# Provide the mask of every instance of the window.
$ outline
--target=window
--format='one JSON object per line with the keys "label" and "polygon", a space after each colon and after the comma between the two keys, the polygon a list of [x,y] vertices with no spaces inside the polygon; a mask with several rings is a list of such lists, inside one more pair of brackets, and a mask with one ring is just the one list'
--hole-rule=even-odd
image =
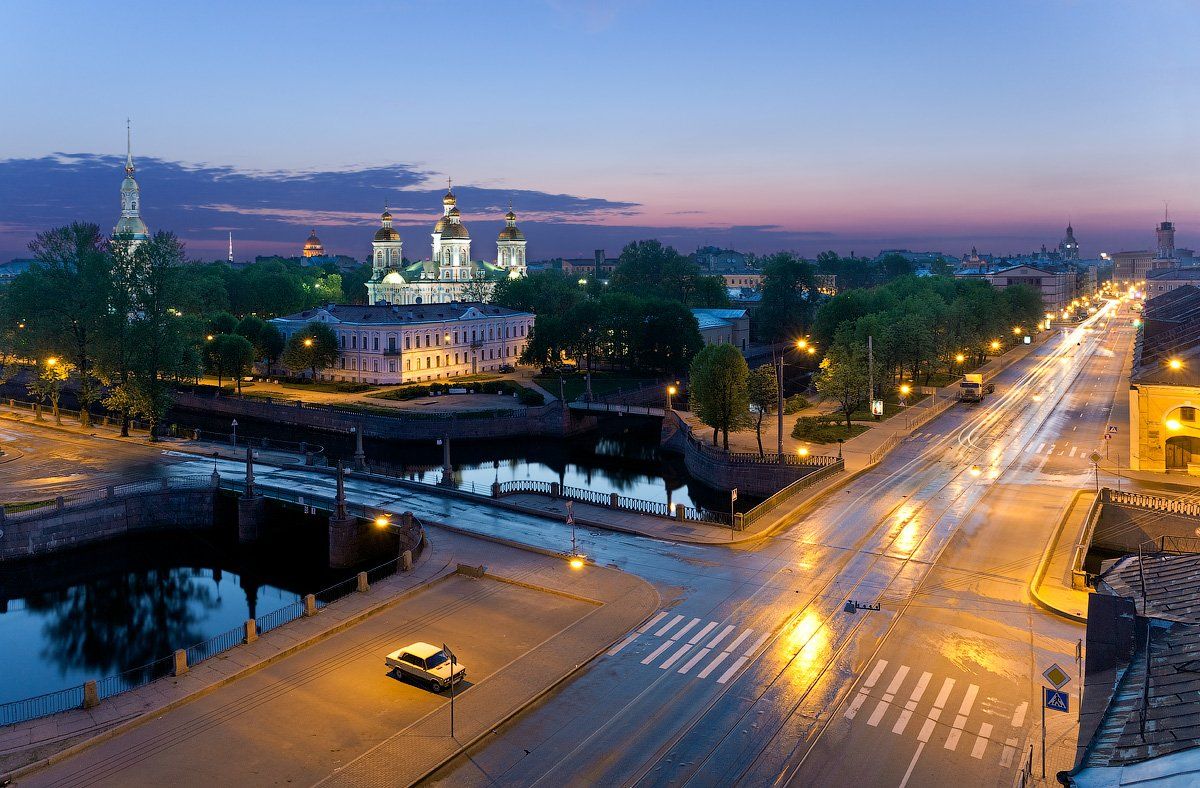
{"label": "window", "polygon": [[396,336],[389,336],[388,341],[388,351],[395,352],[396,348]]}
{"label": "window", "polygon": [[346,345],[345,344],[345,335],[338,335],[338,344],[339,348],[344,349]]}
{"label": "window", "polygon": [[440,368],[441,364],[441,357],[439,356],[435,356],[434,358],[435,366]]}
{"label": "window", "polygon": [[357,339],[358,339],[357,335],[353,335],[351,339],[352,339],[352,349],[357,349]]}
{"label": "window", "polygon": [[345,368],[346,370],[346,360],[343,356],[341,359],[340,357],[340,368],[344,370]]}
{"label": "window", "polygon": [[378,351],[379,349],[379,336],[374,334],[372,338],[373,340],[373,350]]}
{"label": "window", "polygon": [[456,352],[454,355],[454,364],[456,365],[460,363],[459,357],[459,353]]}
{"label": "window", "polygon": [[395,373],[397,370],[396,360],[389,360],[389,372]]}
{"label": "window", "polygon": [[455,344],[457,344],[459,340],[459,338],[458,331],[456,330],[453,335],[453,340]]}
{"label": "window", "polygon": [[404,340],[404,346],[406,350],[411,349],[411,335],[405,335]]}
{"label": "window", "polygon": [[1180,408],[1180,420],[1188,422],[1194,422],[1196,419],[1196,408],[1186,406]]}
{"label": "window", "polygon": [[411,371],[411,359],[405,359],[405,370],[406,372]]}
{"label": "window", "polygon": [[373,360],[372,363],[372,371],[377,373],[378,371],[379,373],[379,367],[378,360]]}

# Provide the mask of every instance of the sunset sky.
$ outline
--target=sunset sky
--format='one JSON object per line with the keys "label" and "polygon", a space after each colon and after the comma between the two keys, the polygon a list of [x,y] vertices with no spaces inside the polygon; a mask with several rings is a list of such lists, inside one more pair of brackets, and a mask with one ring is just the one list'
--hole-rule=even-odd
{"label": "sunset sky", "polygon": [[1181,247],[1200,244],[1200,90],[1200,4],[1182,0],[837,1],[777,2],[386,2],[88,3],[0,3],[0,67],[4,85],[0,164],[0,261],[21,255],[34,231],[80,218],[110,229],[117,217],[126,117],[131,117],[144,217],[152,230],[175,230],[194,257],[223,257],[227,231],[233,231],[239,257],[296,252],[313,225],[331,252],[363,257],[385,200],[394,208],[409,257],[425,256],[447,176],[452,176],[477,257],[490,257],[510,197],[530,241],[529,259],[617,250],[628,240],[657,236],[687,252],[706,242],[753,251],[834,249],[868,255],[890,246],[924,250],[1018,252],[1056,244],[1069,217],[1086,254],[1152,246],[1154,225],[1169,200]]}

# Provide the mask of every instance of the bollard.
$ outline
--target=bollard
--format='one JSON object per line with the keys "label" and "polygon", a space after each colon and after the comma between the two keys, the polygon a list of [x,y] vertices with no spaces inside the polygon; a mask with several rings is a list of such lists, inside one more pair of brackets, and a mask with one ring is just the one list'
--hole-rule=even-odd
{"label": "bollard", "polygon": [[108,485],[105,489],[105,498],[112,499],[115,495],[115,485]]}
{"label": "bollard", "polygon": [[367,592],[369,588],[368,578],[366,572],[359,572],[357,576],[357,590],[359,593],[363,593]]}
{"label": "bollard", "polygon": [[681,505],[675,507],[675,513],[677,521],[681,522],[685,522],[685,507]]}
{"label": "bollard", "polygon": [[308,450],[306,441],[301,441],[299,445],[299,451],[302,453],[307,454]]}
{"label": "bollard", "polygon": [[317,611],[315,596],[313,594],[309,594],[304,597],[304,608],[303,617],[311,617],[316,615]]}
{"label": "bollard", "polygon": [[555,498],[559,497],[560,489],[560,484],[554,481],[551,485],[551,497]]}
{"label": "bollard", "polygon": [[93,708],[99,705],[99,699],[98,695],[97,684],[95,680],[89,680],[84,682],[84,691],[82,708],[87,709]]}
{"label": "bollard", "polygon": [[245,622],[244,644],[248,644],[252,643],[258,639],[255,619],[247,619]]}
{"label": "bollard", "polygon": [[164,477],[161,481],[161,489],[165,491],[169,489],[169,482],[168,478]]}
{"label": "bollard", "polygon": [[619,505],[619,494],[613,491],[610,495],[610,507],[616,509]]}
{"label": "bollard", "polygon": [[491,486],[491,494],[493,498],[500,497],[500,484],[494,481]]}
{"label": "bollard", "polygon": [[305,465],[310,467],[314,465],[314,456],[312,452],[305,451]]}
{"label": "bollard", "polygon": [[0,527],[5,523],[5,508],[3,504],[0,504]]}
{"label": "bollard", "polygon": [[64,506],[64,497],[60,495],[56,497],[55,502],[56,510],[62,510]]}
{"label": "bollard", "polygon": [[187,660],[187,655],[186,650],[179,649],[174,652],[174,668],[173,675],[177,677],[187,673],[189,668]]}
{"label": "bollard", "polygon": [[411,570],[413,561],[412,558],[412,550],[405,550],[401,553],[400,560],[400,566],[401,570],[406,572]]}

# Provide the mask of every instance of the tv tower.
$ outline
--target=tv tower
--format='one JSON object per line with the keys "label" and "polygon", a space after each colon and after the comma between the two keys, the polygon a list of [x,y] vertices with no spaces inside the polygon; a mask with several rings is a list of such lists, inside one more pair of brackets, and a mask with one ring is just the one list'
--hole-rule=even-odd
{"label": "tv tower", "polygon": [[229,232],[228,253],[227,261],[231,266],[234,262],[234,256],[232,238],[232,231]]}

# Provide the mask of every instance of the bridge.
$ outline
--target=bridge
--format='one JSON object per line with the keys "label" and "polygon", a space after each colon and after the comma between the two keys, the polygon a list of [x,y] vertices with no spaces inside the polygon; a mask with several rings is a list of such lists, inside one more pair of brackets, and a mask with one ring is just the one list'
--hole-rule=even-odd
{"label": "bridge", "polygon": [[568,404],[571,411],[615,413],[630,415],[642,415],[662,418],[666,416],[666,409],[661,407],[604,402],[597,402],[575,401]]}

